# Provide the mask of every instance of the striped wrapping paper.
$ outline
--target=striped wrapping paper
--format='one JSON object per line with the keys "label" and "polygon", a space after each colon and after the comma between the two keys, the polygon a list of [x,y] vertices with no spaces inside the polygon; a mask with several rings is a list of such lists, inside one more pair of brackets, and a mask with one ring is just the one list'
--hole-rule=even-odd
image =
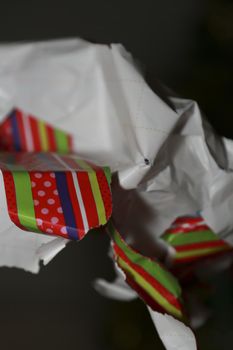
{"label": "striped wrapping paper", "polygon": [[79,159],[74,154],[64,155],[72,151],[72,136],[18,109],[14,109],[5,119],[0,126],[0,146],[3,153],[0,153],[0,168],[3,172],[9,215],[14,224],[24,230],[56,235],[75,240],[80,240],[91,229],[106,224],[111,215],[112,207],[110,186],[111,174],[108,168],[99,168],[89,162]]}
{"label": "striped wrapping paper", "polygon": [[113,249],[115,254],[115,258],[118,265],[124,273],[126,277],[126,281],[152,309],[164,313],[168,313],[182,320],[183,316],[181,298],[181,290],[178,282],[169,271],[166,270],[161,264],[142,255],[129,247],[120,235],[111,222],[107,226],[107,228],[113,243]]}
{"label": "striped wrapping paper", "polygon": [[0,149],[3,151],[16,151],[39,152],[50,152],[67,153],[72,152],[72,136],[63,131],[50,125],[42,120],[36,118],[18,109],[14,109],[5,119],[0,126]]}
{"label": "striped wrapping paper", "polygon": [[[69,156],[62,156],[55,154],[54,159],[60,167],[60,171],[19,171],[3,170],[3,176],[5,185],[8,209],[11,220],[22,229],[36,232],[40,232],[62,236],[70,239],[79,240],[91,229],[105,224],[111,216],[112,207],[111,198],[109,168],[104,169],[96,167],[85,161]],[[35,159],[41,154],[34,154]],[[50,161],[53,154],[48,154]]]}
{"label": "striped wrapping paper", "polygon": [[177,218],[170,228],[169,228],[161,238],[165,241],[175,249],[174,263],[182,263],[194,261],[208,257],[213,257],[227,251],[232,250],[231,246],[224,241],[219,239],[217,235],[206,225],[202,217],[198,216],[186,216],[184,217]]}

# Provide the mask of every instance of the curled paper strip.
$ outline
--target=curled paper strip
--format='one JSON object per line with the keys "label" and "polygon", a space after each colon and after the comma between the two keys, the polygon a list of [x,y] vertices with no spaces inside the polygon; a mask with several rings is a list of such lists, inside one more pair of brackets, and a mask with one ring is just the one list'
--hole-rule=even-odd
{"label": "curled paper strip", "polygon": [[187,216],[176,219],[172,225],[164,234],[161,238],[175,249],[175,254],[173,257],[173,263],[183,263],[187,262],[196,261],[206,257],[214,256],[223,253],[227,251],[232,250],[231,246],[223,240],[219,239],[217,235],[206,225],[202,217],[198,216],[194,216],[190,217]]}
{"label": "curled paper strip", "polygon": [[73,147],[73,143],[71,135],[57,128],[53,127],[49,124],[43,121],[38,119],[31,115],[24,112],[17,108],[14,108],[7,116],[0,126],[0,149],[7,151],[43,152],[49,152],[68,153],[72,152]]}
{"label": "curled paper strip", "polygon": [[[13,223],[22,229],[37,232],[60,236],[68,239],[79,240],[91,229],[106,224],[111,215],[112,207],[110,185],[111,173],[107,167],[101,168],[70,154],[63,154],[71,151],[72,140],[71,136],[33,117],[27,115],[18,109],[14,109],[7,117],[0,127],[0,133],[2,137],[2,150],[15,152],[0,152],[0,167],[3,172],[9,215]],[[52,153],[46,151],[56,151],[60,153]],[[38,153],[44,150],[48,153]],[[28,152],[33,150],[38,152]]]}
{"label": "curled paper strip", "polygon": [[113,241],[113,248],[115,253],[115,257],[118,265],[124,272],[126,276],[126,281],[153,310],[158,310],[163,312],[167,312],[178,318],[183,318],[181,299],[180,301],[181,293],[181,289],[178,282],[159,262],[153,261],[149,258],[142,255],[135,251],[127,245],[111,223],[108,226],[108,230]]}
{"label": "curled paper strip", "polygon": [[[36,232],[42,232],[62,236],[66,238],[77,240],[82,238],[91,229],[97,227],[106,223],[111,214],[111,198],[110,189],[104,171],[100,169],[94,169],[74,171],[69,164],[69,171],[52,171],[48,172],[34,171],[3,171],[3,176],[5,185],[9,214],[13,222],[20,228]],[[67,157],[65,161],[69,160],[68,164],[75,161]],[[57,155],[56,159],[63,161]]]}

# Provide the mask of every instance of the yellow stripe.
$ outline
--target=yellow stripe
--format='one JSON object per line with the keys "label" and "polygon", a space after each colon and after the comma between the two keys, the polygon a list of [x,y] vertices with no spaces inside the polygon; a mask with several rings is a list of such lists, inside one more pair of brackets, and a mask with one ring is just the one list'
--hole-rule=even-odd
{"label": "yellow stripe", "polygon": [[213,254],[222,250],[228,250],[229,248],[225,246],[221,246],[223,247],[208,248],[202,249],[198,249],[189,251],[181,252],[177,252],[175,258],[182,258],[200,256],[206,255]]}
{"label": "yellow stripe", "polygon": [[119,257],[117,257],[118,262],[122,269],[126,271],[132,277],[133,277],[134,281],[139,285],[159,304],[171,314],[178,318],[182,318],[182,312],[174,306],[169,303],[157,290],[153,287],[139,274],[128,265],[124,260]]}
{"label": "yellow stripe", "polygon": [[90,182],[92,190],[92,191],[95,201],[97,207],[97,211],[99,219],[99,223],[103,225],[107,222],[107,221],[104,204],[98,182],[97,178],[96,173],[88,173],[88,175]]}
{"label": "yellow stripe", "polygon": [[94,172],[94,169],[85,161],[81,159],[74,158],[75,162],[77,162],[78,165],[83,169],[89,171]]}
{"label": "yellow stripe", "polygon": [[39,132],[42,148],[43,151],[48,151],[49,149],[48,139],[46,129],[45,123],[42,121],[40,120],[38,121],[39,125]]}

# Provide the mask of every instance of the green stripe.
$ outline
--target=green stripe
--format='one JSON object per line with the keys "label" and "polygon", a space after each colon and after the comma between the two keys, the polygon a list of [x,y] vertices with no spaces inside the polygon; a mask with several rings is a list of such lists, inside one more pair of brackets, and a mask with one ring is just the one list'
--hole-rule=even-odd
{"label": "green stripe", "polygon": [[194,231],[186,233],[168,234],[163,235],[162,237],[166,242],[171,244],[173,246],[185,245],[186,244],[203,242],[208,241],[215,241],[219,239],[217,235],[212,232],[211,230],[206,230],[208,231]]}
{"label": "green stripe", "polygon": [[43,151],[48,151],[49,147],[48,141],[48,137],[47,135],[45,123],[43,121],[39,120],[38,122],[39,126],[39,131],[41,143]]}
{"label": "green stripe", "polygon": [[192,250],[191,251],[177,252],[175,257],[176,259],[181,258],[200,256],[213,254],[222,250],[227,250],[227,248],[225,247],[217,247],[213,248],[207,248]]}
{"label": "green stripe", "polygon": [[74,159],[74,160],[82,169],[87,171],[94,172],[94,169],[85,161],[81,159],[75,158]]}
{"label": "green stripe", "polygon": [[105,174],[107,181],[110,187],[111,181],[111,171],[109,167],[104,167],[103,170]]}
{"label": "green stripe", "polygon": [[99,223],[103,225],[105,224],[107,220],[106,217],[104,204],[100,190],[96,174],[95,172],[93,173],[89,172],[88,175],[90,182],[91,186],[97,209],[97,211],[99,219]]}
{"label": "green stripe", "polygon": [[162,266],[154,261],[151,260],[134,251],[125,243],[123,241],[120,237],[119,233],[115,230],[111,222],[108,226],[111,235],[116,244],[121,248],[129,259],[136,264],[140,266],[148,273],[156,279],[171,293],[178,298],[181,294],[181,290],[180,286],[178,282],[170,272],[162,268]]}
{"label": "green stripe", "polygon": [[69,150],[68,137],[66,133],[58,129],[55,129],[54,132],[56,141],[57,151],[62,153],[66,153],[70,151]]}
{"label": "green stripe", "polygon": [[40,232],[37,226],[34,209],[33,197],[32,197],[30,177],[28,172],[24,171],[26,172],[12,172],[12,173],[14,180],[16,194],[16,198],[18,213],[19,220],[21,224],[30,230],[38,232]]}
{"label": "green stripe", "polygon": [[183,317],[182,316],[182,312],[174,306],[171,304],[152,286],[138,273],[132,268],[123,260],[119,257],[118,258],[118,262],[120,267],[130,275],[138,285],[142,288],[159,304],[166,310],[171,314],[179,318]]}

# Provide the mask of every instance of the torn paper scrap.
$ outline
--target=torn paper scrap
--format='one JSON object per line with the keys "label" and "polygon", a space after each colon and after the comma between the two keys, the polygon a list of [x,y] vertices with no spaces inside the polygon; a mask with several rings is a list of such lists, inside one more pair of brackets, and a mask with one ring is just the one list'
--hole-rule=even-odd
{"label": "torn paper scrap", "polygon": [[148,308],[153,322],[158,333],[166,349],[167,350],[197,350],[197,347],[195,337],[191,329],[178,320],[169,315],[164,315],[160,313],[153,311],[149,308]]}

